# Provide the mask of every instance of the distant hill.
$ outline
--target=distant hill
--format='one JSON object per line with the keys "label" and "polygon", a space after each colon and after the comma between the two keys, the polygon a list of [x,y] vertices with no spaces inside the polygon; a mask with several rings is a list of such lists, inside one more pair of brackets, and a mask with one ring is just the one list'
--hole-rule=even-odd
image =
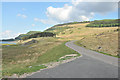
{"label": "distant hill", "polygon": [[86,26],[87,27],[118,27],[119,23],[118,25],[118,19],[106,19],[102,20],[97,20],[90,22],[91,23]]}
{"label": "distant hill", "polygon": [[[118,30],[119,32],[118,25],[118,20],[116,19],[107,19],[103,20],[99,20],[84,22],[74,22],[62,24],[55,25],[52,27],[44,31],[43,33],[47,33],[46,32],[49,34],[49,32],[54,34],[50,36],[54,36],[55,33],[57,38],[58,39],[67,41],[70,40],[78,40],[78,44],[81,45],[83,45],[83,47],[86,47],[92,50],[94,50],[110,54],[115,56],[119,53],[117,53],[118,48],[117,50],[118,40]],[[25,34],[22,34],[17,37],[17,39],[22,39],[22,40],[24,39],[37,38],[41,36],[43,37],[44,35],[46,38],[46,34],[40,34],[41,33],[43,32],[37,31],[37,32],[35,31],[31,31]],[[98,48],[101,47],[101,49]],[[40,33],[38,34],[36,33]]]}
{"label": "distant hill", "polygon": [[[117,27],[118,25],[118,19],[106,19],[102,20],[98,20],[90,21],[77,22],[73,22],[61,24],[54,25],[54,26],[49,28],[44,31],[45,32],[50,32],[57,35],[58,36],[62,36],[62,37],[66,35],[69,36],[67,35],[82,33],[82,34],[89,30],[90,29],[84,27]],[[29,31],[28,33],[19,35],[19,36],[14,39],[18,40],[22,40],[20,39],[25,38],[31,35],[33,35],[37,33],[40,33],[40,31]],[[84,31],[85,29],[87,31]],[[83,31],[81,31],[82,29]]]}
{"label": "distant hill", "polygon": [[33,38],[44,37],[55,37],[57,35],[50,32],[39,32],[37,33],[31,34],[27,36],[22,37],[22,38],[20,39],[25,40]]}
{"label": "distant hill", "polygon": [[[52,32],[58,35],[59,34],[61,33],[64,34],[67,32],[63,32],[69,29],[72,30],[74,27],[75,26],[71,27],[70,25],[78,25],[82,23],[84,24],[88,24],[84,26],[87,27],[118,27],[119,26],[118,21],[118,19],[105,19],[103,20],[98,20],[90,21],[76,22],[67,23],[54,25],[55,26],[48,28],[49,29],[45,30],[45,33],[47,31],[48,32]],[[69,32],[72,33],[72,31]],[[70,29],[70,28],[71,28],[72,29]]]}
{"label": "distant hill", "polygon": [[25,34],[20,34],[17,38],[16,36],[15,40],[21,40],[23,37],[31,35],[37,33],[42,32],[40,31],[30,31]]}
{"label": "distant hill", "polygon": [[0,40],[1,41],[14,41],[14,39],[2,39],[4,40]]}
{"label": "distant hill", "polygon": [[[72,22],[60,24],[54,25],[54,26],[49,28],[44,31],[45,32],[52,32],[56,34],[59,34],[60,32],[66,30],[64,29],[72,28],[68,26],[74,24],[89,23],[92,21],[83,21],[81,22]],[[63,26],[64,26],[64,27],[63,28]],[[55,31],[56,30],[58,31]]]}
{"label": "distant hill", "polygon": [[55,37],[57,35],[55,34],[50,32],[46,32],[34,31],[29,31],[28,33],[19,35],[19,36],[14,39],[17,40],[26,40],[32,38],[45,37]]}

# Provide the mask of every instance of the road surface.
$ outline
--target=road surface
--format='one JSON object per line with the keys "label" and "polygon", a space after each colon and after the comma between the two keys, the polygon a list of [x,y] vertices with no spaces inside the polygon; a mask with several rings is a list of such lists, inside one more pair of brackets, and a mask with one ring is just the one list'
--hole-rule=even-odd
{"label": "road surface", "polygon": [[29,78],[118,78],[118,58],[113,57],[109,56],[86,49],[81,47],[74,44],[74,41],[70,41],[72,42],[67,42],[65,45],[83,55],[79,58],[70,62],[66,63],[60,65],[50,69],[46,69],[29,76],[26,77]]}

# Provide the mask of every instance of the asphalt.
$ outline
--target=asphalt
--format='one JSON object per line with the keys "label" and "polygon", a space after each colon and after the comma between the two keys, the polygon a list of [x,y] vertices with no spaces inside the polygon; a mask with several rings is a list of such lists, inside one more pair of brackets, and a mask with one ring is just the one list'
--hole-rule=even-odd
{"label": "asphalt", "polygon": [[81,57],[76,59],[72,61],[67,63],[61,64],[60,65],[53,68],[47,69],[41,71],[26,77],[27,78],[118,78],[118,58],[117,58],[110,56],[105,55],[97,52],[86,49],[81,47],[74,44],[74,41],[69,41],[71,42],[67,42],[65,45],[83,55]]}

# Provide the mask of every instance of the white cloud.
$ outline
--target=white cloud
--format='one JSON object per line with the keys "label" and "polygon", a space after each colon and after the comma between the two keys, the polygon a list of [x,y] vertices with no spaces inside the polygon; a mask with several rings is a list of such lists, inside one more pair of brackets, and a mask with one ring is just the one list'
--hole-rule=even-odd
{"label": "white cloud", "polygon": [[21,9],[24,11],[27,9],[23,8]]}
{"label": "white cloud", "polygon": [[117,2],[118,4],[119,0],[72,0],[72,2]]}
{"label": "white cloud", "polygon": [[22,15],[23,19],[24,18],[28,17],[26,15]]}
{"label": "white cloud", "polygon": [[21,16],[21,14],[17,14],[17,16]]}
{"label": "white cloud", "polygon": [[23,14],[17,14],[18,17],[27,18],[27,16]]}
{"label": "white cloud", "polygon": [[2,36],[6,36],[10,37],[10,35],[12,31],[8,30],[7,30],[3,32],[2,31]]}
{"label": "white cloud", "polygon": [[40,21],[40,19],[38,18],[34,18],[34,21]]}
{"label": "white cloud", "polygon": [[0,32],[0,39],[7,39],[14,38],[20,34],[22,33],[14,33],[10,30],[7,30],[3,32]]}
{"label": "white cloud", "polygon": [[70,5],[66,4],[62,7],[55,8],[51,6],[47,8],[46,14],[48,18],[47,20],[43,19],[37,19],[36,17],[36,21],[41,21],[43,23],[52,23],[50,22],[57,23],[55,22],[59,23],[62,23],[74,21],[87,21],[94,17],[95,14],[97,13],[103,15],[103,14],[107,14],[109,12],[113,11],[117,9],[117,3],[105,2],[83,2],[83,0],[76,0],[78,1],[73,0],[72,3],[72,5]]}
{"label": "white cloud", "polygon": [[50,19],[46,19],[34,18],[34,21],[41,22],[45,24],[51,24],[58,23],[54,20]]}
{"label": "white cloud", "polygon": [[44,20],[42,19],[39,21],[45,24],[57,24],[59,22],[55,22],[57,21],[50,19],[48,19]]}
{"label": "white cloud", "polygon": [[32,24],[32,27],[36,26],[34,25],[36,24]]}
{"label": "white cloud", "polygon": [[3,38],[10,38],[11,36],[11,32],[13,31],[7,30],[5,31],[0,33],[0,37]]}

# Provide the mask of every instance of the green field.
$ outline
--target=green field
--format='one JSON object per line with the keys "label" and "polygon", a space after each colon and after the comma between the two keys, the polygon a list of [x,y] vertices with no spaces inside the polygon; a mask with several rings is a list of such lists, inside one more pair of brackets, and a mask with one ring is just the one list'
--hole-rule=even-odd
{"label": "green field", "polygon": [[10,76],[14,74],[16,74],[20,75],[26,73],[34,72],[39,70],[43,68],[45,68],[48,66],[42,65],[42,64],[51,62],[56,61],[61,57],[66,55],[69,54],[76,54],[80,55],[78,53],[71,49],[65,46],[65,42],[64,41],[60,41],[54,38],[45,38],[43,39],[39,39],[42,41],[40,41],[37,43],[36,43],[29,45],[26,46],[14,45],[7,47],[8,46],[3,46],[3,76]]}

